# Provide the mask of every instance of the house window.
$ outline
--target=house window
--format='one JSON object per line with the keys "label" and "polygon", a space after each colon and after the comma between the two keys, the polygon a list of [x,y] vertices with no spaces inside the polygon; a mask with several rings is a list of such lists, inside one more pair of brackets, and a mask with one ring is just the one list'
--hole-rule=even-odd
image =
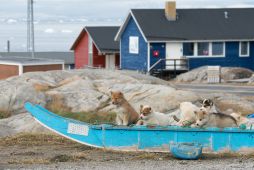
{"label": "house window", "polygon": [[198,44],[197,42],[198,50],[198,56],[209,56],[209,42],[199,42]]}
{"label": "house window", "polygon": [[129,53],[134,54],[138,54],[139,52],[139,37],[134,36],[130,36],[129,39]]}
{"label": "house window", "polygon": [[183,46],[183,55],[186,56],[193,56],[194,54],[194,43],[184,43]]}
{"label": "house window", "polygon": [[239,51],[240,49],[239,53],[240,51],[240,55],[241,57],[248,56],[249,56],[249,42],[245,41],[241,41],[243,42],[240,42],[240,46]]}
{"label": "house window", "polygon": [[224,56],[225,46],[223,42],[212,42],[212,56]]}

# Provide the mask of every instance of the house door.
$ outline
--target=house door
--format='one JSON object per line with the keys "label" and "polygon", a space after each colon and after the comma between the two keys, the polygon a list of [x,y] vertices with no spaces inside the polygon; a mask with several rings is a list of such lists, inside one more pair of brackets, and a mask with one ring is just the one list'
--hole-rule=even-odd
{"label": "house door", "polygon": [[166,69],[174,69],[174,62],[176,62],[176,66],[177,69],[181,69],[181,66],[177,66],[177,65],[181,64],[181,61],[179,60],[174,61],[173,59],[181,59],[183,56],[183,43],[167,43],[166,46],[166,59],[171,59],[168,61],[166,61]]}
{"label": "house door", "polygon": [[106,69],[115,69],[115,55],[106,55]]}

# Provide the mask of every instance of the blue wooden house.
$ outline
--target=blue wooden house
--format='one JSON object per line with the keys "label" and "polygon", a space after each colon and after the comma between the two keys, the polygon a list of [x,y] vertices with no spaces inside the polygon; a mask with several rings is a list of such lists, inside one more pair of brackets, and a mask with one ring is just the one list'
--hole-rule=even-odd
{"label": "blue wooden house", "polygon": [[136,70],[148,72],[155,68],[159,69],[170,70],[174,69],[184,71],[206,65],[215,65],[235,67],[244,67],[254,70],[254,24],[251,20],[254,16],[254,8],[234,8],[212,9],[176,9],[176,2],[166,2],[165,9],[131,9],[124,23],[120,28],[115,38],[116,41],[120,41],[120,65],[122,69]]}

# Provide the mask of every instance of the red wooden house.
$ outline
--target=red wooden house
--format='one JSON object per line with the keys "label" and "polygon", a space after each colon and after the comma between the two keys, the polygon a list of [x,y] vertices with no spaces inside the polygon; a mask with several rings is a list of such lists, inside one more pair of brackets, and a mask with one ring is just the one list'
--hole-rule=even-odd
{"label": "red wooden house", "polygon": [[70,50],[74,50],[75,60],[75,69],[84,68],[88,66],[92,67],[96,67],[110,69],[114,69],[119,68],[120,63],[119,48],[119,42],[114,41],[114,38],[119,28],[120,27],[110,26],[104,26],[90,27],[86,26],[81,32],[78,37],[75,41]]}

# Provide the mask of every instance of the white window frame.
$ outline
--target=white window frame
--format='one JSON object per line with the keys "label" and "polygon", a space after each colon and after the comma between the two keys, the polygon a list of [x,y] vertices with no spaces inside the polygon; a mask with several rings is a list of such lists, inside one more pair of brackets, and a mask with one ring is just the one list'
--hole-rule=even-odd
{"label": "white window frame", "polygon": [[[209,57],[211,53],[211,46],[209,42],[197,42],[196,45],[197,46],[196,51],[197,49],[196,53],[198,57]],[[208,55],[198,55],[198,43],[208,43]]]}
{"label": "white window frame", "polygon": [[[130,36],[129,39],[129,53],[132,54],[139,54],[139,37],[137,36]],[[135,48],[130,48],[133,47]],[[138,46],[135,46],[136,45]]]}
{"label": "white window frame", "polygon": [[[240,41],[239,44],[239,56],[242,57],[250,57],[250,42],[248,41]],[[242,49],[242,42],[247,42],[247,54],[246,55],[242,55],[241,53]]]}
{"label": "white window frame", "polygon": [[223,43],[223,54],[221,55],[212,55],[212,44],[213,42],[217,42],[218,41],[214,41],[212,42],[208,42],[209,44],[209,55],[198,55],[198,43],[204,43],[202,42],[194,42],[194,55],[192,56],[185,56],[188,58],[212,58],[225,57],[226,53],[226,44],[225,42],[221,42]]}
{"label": "white window frame", "polygon": [[225,42],[217,42],[219,43],[223,43],[223,54],[221,55],[213,55],[212,52],[212,47],[213,49],[212,43],[218,43],[215,41],[210,43],[211,49],[211,56],[214,57],[225,57],[225,51],[226,47],[225,46]]}

